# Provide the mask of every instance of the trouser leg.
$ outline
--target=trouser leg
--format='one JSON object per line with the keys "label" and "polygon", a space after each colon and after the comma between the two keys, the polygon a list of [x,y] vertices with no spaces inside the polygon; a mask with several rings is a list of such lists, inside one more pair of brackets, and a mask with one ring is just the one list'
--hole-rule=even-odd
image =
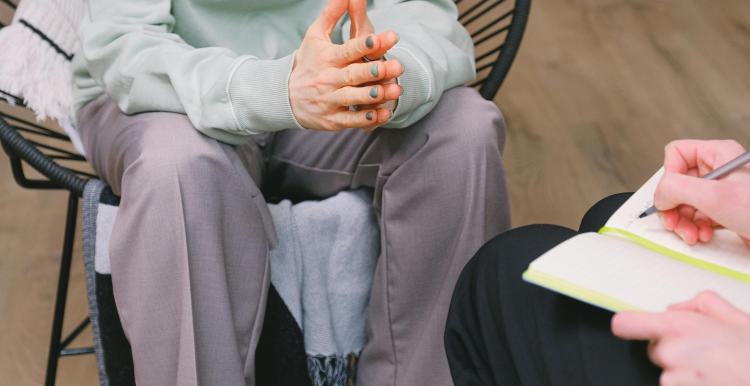
{"label": "trouser leg", "polygon": [[[551,225],[533,225],[512,230],[496,237],[480,249],[463,271],[456,287],[449,314],[445,338],[452,375],[457,386],[492,385],[643,385],[657,384],[659,371],[647,360],[645,343],[620,341],[609,330],[611,313],[522,281],[521,275],[531,261],[558,244],[577,234],[573,230]],[[582,221],[582,231],[599,229],[628,196],[617,195],[601,201],[591,208]]]}
{"label": "trouser leg", "polygon": [[269,178],[275,182],[274,190],[281,193],[300,192],[322,198],[343,189],[366,186],[374,189],[374,205],[380,219],[381,249],[368,308],[368,342],[363,350],[358,372],[358,384],[366,386],[379,385],[451,385],[443,340],[443,335],[450,296],[461,268],[483,243],[509,226],[509,215],[501,155],[504,138],[504,123],[497,107],[469,88],[456,88],[445,93],[437,107],[426,117],[411,127],[403,130],[380,129],[370,136],[355,130],[338,133],[320,133],[301,131],[285,131],[276,135],[269,165]]}
{"label": "trouser leg", "polygon": [[132,347],[136,380],[139,385],[253,385],[254,354],[262,323],[269,278],[268,244],[275,239],[270,216],[255,181],[260,178],[262,161],[260,149],[254,145],[238,150],[197,133],[185,116],[169,113],[149,113],[126,116],[112,102],[103,96],[79,111],[79,124],[88,155],[97,172],[122,197],[110,243],[110,251],[114,294],[123,327]]}

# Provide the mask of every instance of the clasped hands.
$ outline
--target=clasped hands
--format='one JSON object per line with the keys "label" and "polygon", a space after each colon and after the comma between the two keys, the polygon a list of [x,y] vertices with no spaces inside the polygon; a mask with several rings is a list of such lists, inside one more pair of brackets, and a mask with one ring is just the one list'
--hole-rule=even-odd
{"label": "clasped hands", "polygon": [[[398,60],[380,60],[398,41],[398,36],[393,30],[374,35],[374,29],[366,13],[366,0],[331,0],[321,14],[309,28],[297,52],[289,80],[289,98],[293,113],[298,122],[305,128],[324,131],[338,131],[349,128],[361,128],[369,132],[387,122],[392,116],[395,104],[402,92],[401,87],[395,81],[405,70]],[[331,34],[336,24],[348,10],[351,20],[350,39],[343,44],[332,43]]]}

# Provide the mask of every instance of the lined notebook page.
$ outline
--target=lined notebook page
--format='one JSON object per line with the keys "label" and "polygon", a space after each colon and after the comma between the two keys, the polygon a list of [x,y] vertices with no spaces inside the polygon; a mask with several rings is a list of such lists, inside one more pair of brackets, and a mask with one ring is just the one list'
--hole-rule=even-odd
{"label": "lined notebook page", "polygon": [[724,229],[716,230],[714,238],[710,243],[690,246],[685,243],[675,234],[664,229],[656,213],[640,220],[638,216],[652,204],[655,189],[663,173],[663,167],[643,185],[607,222],[606,227],[623,230],[648,240],[654,243],[676,252],[728,268],[745,274],[750,275],[750,250],[743,243],[735,233]]}
{"label": "lined notebook page", "polygon": [[[591,233],[586,233],[575,237],[557,246],[533,262],[524,277],[531,282],[613,311],[620,311],[601,301],[595,296],[591,296],[591,290],[644,311],[662,311],[672,304],[689,299],[703,290],[713,290],[741,309],[750,312],[750,285],[737,280],[696,267],[648,250],[624,239]],[[543,273],[548,280],[534,280],[534,273]]]}

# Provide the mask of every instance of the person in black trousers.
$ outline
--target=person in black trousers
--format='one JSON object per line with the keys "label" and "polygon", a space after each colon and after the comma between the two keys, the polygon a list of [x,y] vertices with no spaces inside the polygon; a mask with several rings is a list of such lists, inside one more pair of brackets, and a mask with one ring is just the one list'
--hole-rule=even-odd
{"label": "person in black trousers", "polygon": [[[523,281],[521,275],[532,261],[553,247],[579,233],[598,231],[631,194],[623,193],[605,198],[593,206],[583,217],[578,231],[554,225],[530,225],[508,231],[496,237],[483,246],[463,270],[454,292],[445,333],[445,345],[455,386],[501,385],[505,386],[568,385],[750,385],[750,315],[737,309],[714,293],[704,293],[689,301],[674,306],[662,313],[623,312],[617,315]],[[710,242],[714,228],[720,224],[736,232],[750,246],[750,167],[746,166],[725,179],[711,184],[693,176],[705,174],[745,151],[735,141],[676,141],[667,146],[665,160],[665,176],[657,187],[655,202],[665,226],[690,244]]]}

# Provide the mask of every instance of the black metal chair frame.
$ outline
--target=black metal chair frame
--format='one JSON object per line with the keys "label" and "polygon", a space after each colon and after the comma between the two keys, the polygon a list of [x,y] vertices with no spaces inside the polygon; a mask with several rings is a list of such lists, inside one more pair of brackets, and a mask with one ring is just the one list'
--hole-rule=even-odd
{"label": "black metal chair frame", "polygon": [[[46,371],[45,385],[51,386],[55,384],[58,362],[61,357],[94,353],[93,347],[69,348],[70,344],[89,324],[88,316],[63,338],[63,326],[78,210],[78,200],[82,197],[85,184],[89,178],[96,178],[95,175],[60,164],[61,160],[72,162],[86,162],[84,157],[68,150],[37,141],[34,137],[65,142],[71,142],[67,135],[13,115],[0,112],[0,141],[10,160],[12,173],[19,186],[30,189],[65,190],[69,192],[64,234]],[[493,99],[510,69],[521,43],[529,13],[531,0],[483,0],[469,6],[459,15],[459,22],[468,27],[473,26],[472,38],[476,47],[503,33],[507,34],[502,44],[476,56],[477,74],[491,67],[488,74],[475,80],[468,85],[479,89],[479,93],[487,100]],[[487,22],[481,17],[507,1],[513,1],[514,5],[510,10]],[[37,179],[28,177],[24,170],[25,163],[40,173],[45,178]],[[25,106],[21,98],[0,91],[4,96],[19,106]],[[0,1],[15,10],[16,5],[9,0]],[[463,2],[469,3],[469,0],[455,0],[456,5]],[[0,20],[0,28],[5,25]]]}

